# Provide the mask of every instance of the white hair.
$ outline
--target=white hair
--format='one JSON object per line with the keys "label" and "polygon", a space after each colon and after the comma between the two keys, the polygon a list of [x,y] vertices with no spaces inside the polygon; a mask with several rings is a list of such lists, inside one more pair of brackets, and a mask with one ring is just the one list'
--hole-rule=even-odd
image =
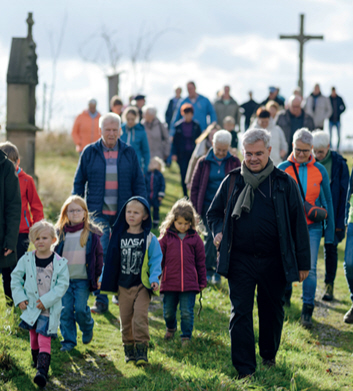
{"label": "white hair", "polygon": [[232,137],[229,131],[223,129],[214,133],[213,138],[213,144],[215,145],[219,143],[219,144],[223,144],[230,145],[232,140]]}
{"label": "white hair", "polygon": [[326,147],[330,145],[330,137],[328,133],[320,129],[318,129],[312,132],[313,140],[313,145],[315,149],[322,148],[328,148]]}
{"label": "white hair", "polygon": [[152,114],[150,115],[156,116],[157,112],[157,110],[154,106],[150,105],[145,105],[142,109],[142,110],[144,114],[147,113]]}
{"label": "white hair", "polygon": [[263,141],[265,145],[266,149],[270,147],[271,133],[264,129],[254,128],[255,129],[247,130],[243,136],[242,142],[244,146],[244,144],[251,145],[257,142],[258,141]]}
{"label": "white hair", "polygon": [[291,107],[294,100],[297,99],[301,101],[299,102],[302,102],[302,98],[300,96],[296,95],[291,95],[289,99],[288,98],[288,103],[289,107]]}
{"label": "white hair", "polygon": [[119,130],[121,126],[121,119],[119,115],[118,114],[109,112],[103,115],[99,118],[99,128],[102,129],[105,122],[113,122],[118,124]]}
{"label": "white hair", "polygon": [[301,128],[296,131],[293,136],[293,143],[295,144],[298,140],[302,142],[311,146],[313,145],[313,136],[311,132],[306,128]]}

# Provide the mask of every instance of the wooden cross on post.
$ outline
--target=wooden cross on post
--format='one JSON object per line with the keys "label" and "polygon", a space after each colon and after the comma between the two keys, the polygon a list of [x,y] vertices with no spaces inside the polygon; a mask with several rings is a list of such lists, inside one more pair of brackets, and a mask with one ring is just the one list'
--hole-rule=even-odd
{"label": "wooden cross on post", "polygon": [[33,40],[32,33],[32,28],[34,24],[33,17],[33,13],[29,12],[28,15],[28,17],[26,21],[28,25],[28,32],[27,39],[32,40]]}
{"label": "wooden cross on post", "polygon": [[311,39],[318,39],[323,40],[325,36],[321,35],[319,36],[305,35],[304,32],[304,14],[300,14],[300,31],[299,35],[280,35],[280,39],[294,39],[298,41],[300,46],[299,53],[299,77],[298,86],[300,87],[302,96],[304,96],[303,74],[303,48],[305,43]]}

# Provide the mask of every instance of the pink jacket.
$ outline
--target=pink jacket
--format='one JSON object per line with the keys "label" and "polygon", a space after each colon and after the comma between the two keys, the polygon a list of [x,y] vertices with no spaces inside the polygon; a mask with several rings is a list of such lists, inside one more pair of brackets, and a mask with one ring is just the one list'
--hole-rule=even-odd
{"label": "pink jacket", "polygon": [[202,240],[195,230],[190,229],[182,241],[174,230],[168,229],[165,235],[159,241],[163,254],[161,287],[160,292],[169,291],[183,292],[186,291],[194,291],[198,292],[203,288],[207,286],[204,245]]}

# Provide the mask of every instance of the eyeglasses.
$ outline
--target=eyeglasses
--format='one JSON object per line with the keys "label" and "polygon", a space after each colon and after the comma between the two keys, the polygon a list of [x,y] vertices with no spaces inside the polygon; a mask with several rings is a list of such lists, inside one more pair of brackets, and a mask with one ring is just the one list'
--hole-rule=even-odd
{"label": "eyeglasses", "polygon": [[309,153],[312,151],[309,149],[304,149],[306,150],[295,148],[295,152],[298,154],[302,153],[305,154]]}
{"label": "eyeglasses", "polygon": [[73,214],[77,213],[78,214],[83,212],[83,209],[71,209],[73,210],[68,210],[67,213],[69,214]]}

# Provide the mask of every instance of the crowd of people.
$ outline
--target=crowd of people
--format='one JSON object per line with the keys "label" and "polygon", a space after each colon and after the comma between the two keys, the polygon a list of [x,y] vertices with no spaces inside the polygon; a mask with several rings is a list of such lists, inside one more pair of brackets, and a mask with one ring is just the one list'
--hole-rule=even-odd
{"label": "crowd of people", "polygon": [[[353,302],[353,172],[350,179],[346,159],[339,153],[340,133],[340,116],[345,110],[344,102],[333,87],[330,97],[323,96],[318,84],[306,100],[297,87],[287,101],[281,96],[277,87],[270,87],[268,96],[261,104],[254,101],[250,91],[249,101],[239,105],[230,94],[230,86],[225,86],[214,103],[197,92],[195,83],[190,81],[187,85],[188,96],[183,99],[181,86],[175,87],[175,96],[169,101],[163,122],[158,118],[156,107],[147,104],[145,95],[136,95],[126,107],[117,95],[111,99],[110,112],[102,115],[97,111],[97,101],[91,99],[86,110],[76,118],[71,135],[80,156],[73,182],[72,194],[64,203],[55,226],[44,219],[43,208],[32,178],[20,168],[20,155],[17,147],[8,141],[0,145],[0,243],[3,249],[0,258],[7,306],[18,306],[22,311],[20,327],[29,330],[33,364],[38,369],[33,382],[42,387],[46,385],[51,356],[51,342],[60,326],[62,351],[71,351],[77,344],[76,322],[82,333],[82,344],[88,344],[93,340],[94,314],[103,314],[109,310],[108,292],[113,292],[112,303],[119,305],[122,341],[126,361],[140,365],[148,363],[148,308],[152,295],[163,294],[163,314],[166,327],[165,340],[172,340],[177,330],[177,309],[180,305],[182,346],[189,344],[193,334],[195,296],[209,285],[221,285],[221,276],[228,278],[231,307],[230,329],[232,362],[240,378],[253,375],[256,366],[252,311],[256,287],[260,322],[259,339],[260,355],[267,366],[275,365],[283,327],[284,305],[290,306],[293,281],[303,282],[301,322],[304,327],[312,328],[317,280],[316,268],[320,241],[323,235],[326,271],[324,300],[333,301],[338,258],[337,247],[344,237],[348,225],[344,269]],[[165,196],[166,182],[162,172],[173,163],[178,163],[183,197],[173,206],[161,224],[159,210]],[[238,134],[242,129],[241,116],[245,116],[245,127],[242,136],[242,162],[238,144]],[[337,149],[333,150],[331,140],[334,126],[338,135]],[[353,323],[353,305],[343,318],[346,323]],[[96,298],[91,309],[87,304],[91,292]],[[330,134],[323,131],[324,120],[329,120]],[[31,241],[36,250],[27,252]],[[159,229],[158,238],[151,232]]]}

